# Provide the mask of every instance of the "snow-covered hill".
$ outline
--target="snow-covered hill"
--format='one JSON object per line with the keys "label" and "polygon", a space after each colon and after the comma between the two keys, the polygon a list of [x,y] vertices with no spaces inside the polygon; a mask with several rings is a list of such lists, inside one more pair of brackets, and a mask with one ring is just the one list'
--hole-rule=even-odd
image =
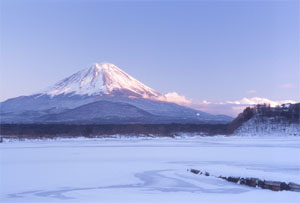
{"label": "snow-covered hill", "polygon": [[235,135],[257,135],[261,136],[266,135],[276,136],[287,135],[296,136],[294,135],[300,136],[300,124],[298,123],[291,123],[284,119],[280,120],[277,120],[273,118],[265,118],[263,122],[259,116],[254,116],[253,118],[246,122],[235,131]]}
{"label": "snow-covered hill", "polygon": [[295,104],[284,104],[281,106],[276,107],[272,107],[265,105],[257,105],[252,108],[248,107],[232,122],[231,126],[231,130],[233,130],[235,135],[287,135],[296,136],[294,135],[300,136],[300,122],[299,117],[300,113],[299,111],[300,107],[300,103]]}

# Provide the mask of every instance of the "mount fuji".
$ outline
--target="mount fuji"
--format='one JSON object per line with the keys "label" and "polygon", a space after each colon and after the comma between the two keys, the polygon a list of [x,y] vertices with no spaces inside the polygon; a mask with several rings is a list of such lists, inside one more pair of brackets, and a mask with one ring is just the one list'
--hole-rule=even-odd
{"label": "mount fuji", "polygon": [[1,123],[89,123],[93,124],[120,123],[223,123],[230,122],[233,118],[223,115],[213,115],[182,106],[177,104],[164,101],[164,95],[156,91],[140,82],[114,65],[109,63],[96,63],[88,68],[82,70],[37,93],[27,96],[22,96],[10,99],[0,103],[0,113]]}
{"label": "mount fuji", "polygon": [[143,84],[128,74],[123,71],[115,65],[108,63],[100,63],[102,64],[95,63],[90,68],[84,69],[57,83],[40,94],[46,94],[51,96],[55,96],[63,94],[78,95],[86,95],[90,96],[97,95],[122,95],[141,97],[157,97],[162,96],[161,94]]}

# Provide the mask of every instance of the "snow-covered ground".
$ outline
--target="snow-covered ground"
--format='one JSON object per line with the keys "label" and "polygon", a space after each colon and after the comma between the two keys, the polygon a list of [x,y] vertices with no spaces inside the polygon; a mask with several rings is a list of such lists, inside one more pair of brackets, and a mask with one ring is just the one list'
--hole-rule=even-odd
{"label": "snow-covered ground", "polygon": [[67,139],[36,141],[21,141],[5,142],[0,145],[0,202],[103,202],[256,202],[300,202],[300,193],[288,191],[275,192],[270,190],[258,189],[232,183],[218,178],[196,175],[187,171],[187,169],[194,168],[214,174],[257,177],[269,180],[292,181],[300,184],[300,137],[287,136],[283,137],[218,137],[171,138],[133,139],[126,138],[102,139]]}

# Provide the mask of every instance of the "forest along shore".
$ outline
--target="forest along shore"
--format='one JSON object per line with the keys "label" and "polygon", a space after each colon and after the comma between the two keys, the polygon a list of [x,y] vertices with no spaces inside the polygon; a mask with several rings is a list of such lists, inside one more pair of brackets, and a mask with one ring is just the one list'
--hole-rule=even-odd
{"label": "forest along shore", "polygon": [[227,129],[229,124],[118,124],[96,125],[85,125],[63,124],[0,124],[0,133],[3,138],[44,138],[67,137],[100,137],[114,135],[140,135],[151,136],[174,137],[179,135],[183,133],[188,133],[197,135],[210,136],[221,134],[227,134]]}

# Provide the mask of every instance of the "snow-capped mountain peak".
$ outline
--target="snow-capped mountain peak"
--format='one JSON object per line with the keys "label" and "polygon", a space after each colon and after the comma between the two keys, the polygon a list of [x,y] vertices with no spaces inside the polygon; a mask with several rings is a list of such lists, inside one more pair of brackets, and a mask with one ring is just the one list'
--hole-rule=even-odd
{"label": "snow-capped mountain peak", "polygon": [[161,96],[161,94],[140,82],[116,66],[110,63],[96,63],[86,69],[84,69],[64,79],[40,93],[54,96],[63,94],[86,95],[108,95],[127,94],[128,96],[147,97],[157,97]]}

